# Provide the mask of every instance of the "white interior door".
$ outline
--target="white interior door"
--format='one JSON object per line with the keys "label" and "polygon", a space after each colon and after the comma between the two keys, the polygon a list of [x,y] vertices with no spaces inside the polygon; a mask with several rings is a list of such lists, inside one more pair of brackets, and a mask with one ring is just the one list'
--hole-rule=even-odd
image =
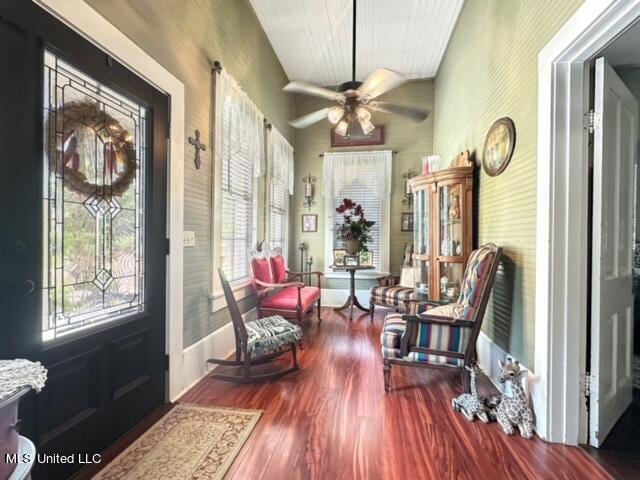
{"label": "white interior door", "polygon": [[633,312],[632,277],[634,181],[638,119],[638,102],[604,58],[600,58],[596,61],[593,199],[592,313],[591,380],[589,443],[593,446],[599,447],[632,400],[631,362],[632,358]]}

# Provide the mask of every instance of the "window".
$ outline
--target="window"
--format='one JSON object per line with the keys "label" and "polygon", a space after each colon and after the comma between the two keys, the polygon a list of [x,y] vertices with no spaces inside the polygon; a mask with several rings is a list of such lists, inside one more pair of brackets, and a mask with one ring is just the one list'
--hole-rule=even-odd
{"label": "window", "polygon": [[65,62],[49,51],[44,52],[44,180],[43,325],[43,340],[48,341],[77,330],[144,311],[145,199],[145,168],[147,124],[147,111],[144,107],[106,87]]}
{"label": "window", "polygon": [[392,155],[391,151],[369,152],[326,153],[324,157],[323,172],[325,204],[332,206],[326,210],[328,227],[325,242],[326,247],[325,258],[325,268],[332,264],[333,250],[344,248],[343,242],[336,239],[333,227],[343,221],[342,215],[334,211],[344,198],[349,198],[362,206],[367,219],[376,222],[370,231],[374,240],[366,246],[373,254],[373,262],[376,274],[389,272],[389,221]]}
{"label": "window", "polygon": [[214,237],[219,247],[218,254],[219,264],[231,283],[249,278],[248,253],[255,240],[255,232],[257,220],[256,195],[256,178],[264,173],[263,142],[263,116],[235,81],[223,70],[216,79],[216,105],[220,106],[216,111],[216,161],[220,166],[219,178],[220,182],[216,202],[216,210],[220,212],[219,221],[213,221],[218,233]]}
{"label": "window", "polygon": [[268,135],[268,152],[267,156],[269,169],[268,202],[268,233],[267,238],[271,248],[281,248],[285,257],[287,256],[287,246],[289,219],[289,195],[293,194],[293,148],[276,129],[272,127]]}

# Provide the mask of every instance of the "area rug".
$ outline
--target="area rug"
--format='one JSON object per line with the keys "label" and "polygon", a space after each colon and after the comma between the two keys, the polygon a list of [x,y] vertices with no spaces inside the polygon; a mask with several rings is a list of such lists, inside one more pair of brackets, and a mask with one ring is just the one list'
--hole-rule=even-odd
{"label": "area rug", "polygon": [[161,480],[222,479],[251,433],[260,417],[262,411],[219,408],[207,408],[180,404],[175,407],[95,476],[94,479],[107,480],[123,479],[130,480]]}

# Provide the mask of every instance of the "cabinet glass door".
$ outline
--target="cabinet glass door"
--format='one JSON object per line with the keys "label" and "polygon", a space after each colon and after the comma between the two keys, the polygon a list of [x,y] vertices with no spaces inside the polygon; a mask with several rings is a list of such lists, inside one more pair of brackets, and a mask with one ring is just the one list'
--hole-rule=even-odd
{"label": "cabinet glass door", "polygon": [[440,217],[440,255],[446,257],[461,256],[463,251],[462,197],[462,189],[460,184],[455,185],[443,186],[439,188]]}

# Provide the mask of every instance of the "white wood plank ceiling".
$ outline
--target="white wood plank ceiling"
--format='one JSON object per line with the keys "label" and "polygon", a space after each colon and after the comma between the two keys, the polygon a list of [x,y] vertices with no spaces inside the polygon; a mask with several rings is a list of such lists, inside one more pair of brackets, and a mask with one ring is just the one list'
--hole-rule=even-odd
{"label": "white wood plank ceiling", "polygon": [[[357,0],[357,80],[363,81],[375,68],[383,67],[395,70],[410,78],[429,78],[435,76],[462,6],[464,0]],[[325,86],[334,86],[351,79],[352,33],[352,18],[353,0],[250,0],[257,15],[290,80],[302,80]]]}

